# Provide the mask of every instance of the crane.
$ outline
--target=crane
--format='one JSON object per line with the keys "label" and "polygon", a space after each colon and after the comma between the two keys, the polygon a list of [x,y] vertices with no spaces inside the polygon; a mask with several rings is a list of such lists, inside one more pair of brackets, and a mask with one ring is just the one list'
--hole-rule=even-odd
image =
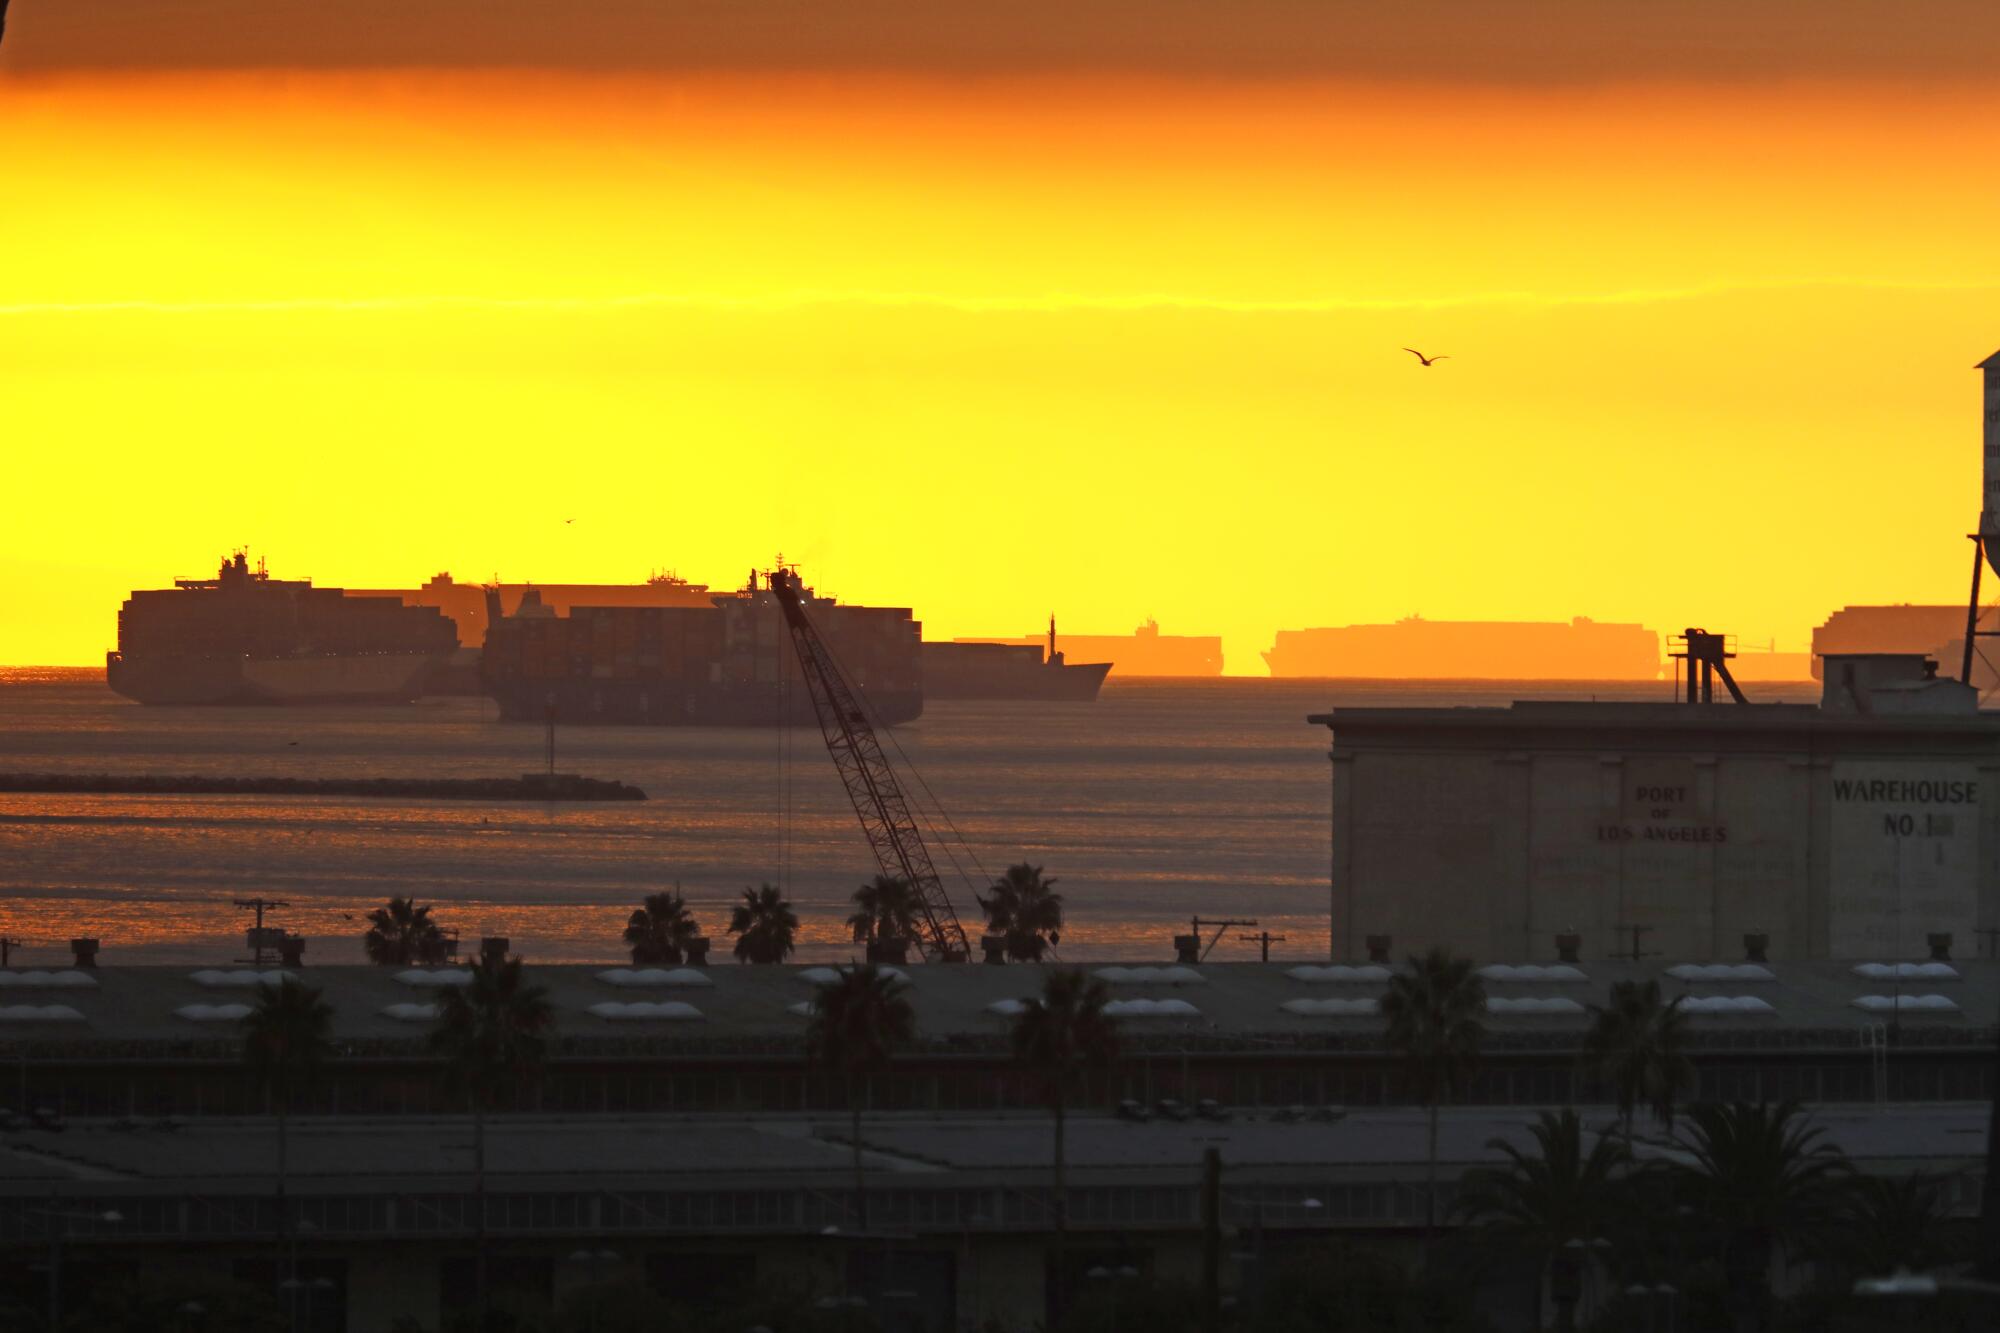
{"label": "crane", "polygon": [[913,889],[921,916],[918,947],[928,960],[961,963],[969,958],[969,945],[898,781],[883,752],[860,699],[806,614],[804,588],[796,572],[782,567],[766,579],[782,610],[827,748],[883,874],[903,879]]}

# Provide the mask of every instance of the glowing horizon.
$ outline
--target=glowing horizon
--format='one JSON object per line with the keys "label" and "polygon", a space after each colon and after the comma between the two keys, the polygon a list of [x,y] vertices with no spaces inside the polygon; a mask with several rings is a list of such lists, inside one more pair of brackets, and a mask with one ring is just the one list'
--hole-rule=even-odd
{"label": "glowing horizon", "polygon": [[[841,75],[397,71],[37,74],[0,80],[0,252],[32,259],[0,271],[0,388],[29,503],[0,538],[0,573],[18,603],[0,631],[0,662],[98,663],[125,592],[208,569],[223,550],[247,544],[281,574],[354,587],[413,586],[431,575],[632,582],[661,567],[722,587],[781,550],[842,599],[913,606],[932,637],[1031,634],[1052,610],[1077,633],[1221,633],[1230,671],[1257,674],[1276,630],[1401,618],[1637,621],[1667,631],[1696,622],[1795,650],[1841,604],[1962,600],[1978,492],[1978,361],[2000,344],[1988,240],[2000,208],[1972,169],[2000,95],[1970,82],[1632,83],[1576,88],[1074,74],[965,78]],[[1425,371],[1401,347],[1450,354]]]}

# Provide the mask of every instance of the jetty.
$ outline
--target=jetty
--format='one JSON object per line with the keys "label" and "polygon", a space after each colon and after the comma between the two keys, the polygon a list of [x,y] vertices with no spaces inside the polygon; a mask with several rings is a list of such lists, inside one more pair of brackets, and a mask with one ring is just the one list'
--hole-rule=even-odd
{"label": "jetty", "polygon": [[515,777],[461,778],[376,777],[372,778],[309,778],[258,776],[36,773],[0,773],[0,793],[144,795],[220,795],[305,796],[492,801],[557,802],[646,801],[645,791],[624,783],[564,773],[534,773]]}

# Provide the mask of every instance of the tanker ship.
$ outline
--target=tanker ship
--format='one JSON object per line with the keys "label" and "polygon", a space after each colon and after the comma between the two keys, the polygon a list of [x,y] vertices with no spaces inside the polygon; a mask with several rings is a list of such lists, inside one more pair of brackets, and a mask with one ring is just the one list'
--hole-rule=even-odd
{"label": "tanker ship", "polygon": [[[498,588],[490,591],[480,671],[481,687],[498,703],[502,719],[587,724],[708,725],[722,726],[813,725],[817,720],[779,604],[754,573],[743,591],[709,595],[703,605],[570,605],[564,615],[529,588],[510,614],[503,612]],[[806,591],[806,605],[815,627],[880,724],[897,725],[921,716],[924,697],[919,624],[909,609],[844,605]]]}
{"label": "tanker ship", "polygon": [[273,580],[261,565],[251,568],[244,551],[225,559],[214,579],[178,579],[172,589],[134,591],[119,612],[118,649],[107,654],[107,683],[115,692],[145,704],[301,703],[403,701],[417,697],[430,673],[450,658],[458,639],[452,623],[434,608],[412,608],[384,599],[350,596],[341,588],[316,588],[307,580]]}
{"label": "tanker ship", "polygon": [[1051,616],[1046,658],[1040,646],[995,643],[929,642],[922,643],[923,687],[926,698],[1027,700],[1077,702],[1095,702],[1112,662],[1071,664],[1056,646],[1056,625]]}

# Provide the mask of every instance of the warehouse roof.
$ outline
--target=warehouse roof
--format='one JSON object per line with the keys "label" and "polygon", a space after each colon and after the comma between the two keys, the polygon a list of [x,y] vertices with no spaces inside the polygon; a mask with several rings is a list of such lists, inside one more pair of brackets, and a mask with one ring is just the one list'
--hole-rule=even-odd
{"label": "warehouse roof", "polygon": [[[1683,997],[1700,1044],[1747,1047],[1850,1046],[1894,1018],[1903,1045],[1968,1046],[1987,1042],[2000,1006],[2000,960],[1888,964],[1885,960],[1776,962],[1768,964],[1588,960],[1569,967],[1520,958],[1485,965],[1494,1046],[1567,1048],[1619,980],[1657,979],[1668,997]],[[640,970],[619,964],[529,966],[529,974],[551,997],[559,1053],[598,1054],[696,1048],[783,1052],[799,1048],[818,987],[834,975],[829,967],[730,965]],[[1382,1027],[1374,1006],[1390,970],[1369,964],[1277,963],[1080,964],[1108,984],[1127,1047],[1373,1047]],[[0,1050],[16,1042],[90,1055],[203,1056],[233,1048],[242,1015],[279,972],[241,967],[105,966],[94,970],[0,971]],[[288,974],[321,990],[334,1011],[334,1036],[356,1053],[420,1051],[441,989],[467,975],[464,968],[299,967]],[[911,965],[899,969],[916,1015],[918,1041],[935,1050],[998,1050],[1020,1001],[1040,993],[1044,969],[1031,965]]]}
{"label": "warehouse roof", "polygon": [[1505,707],[1345,707],[1307,716],[1308,724],[1328,726],[1337,738],[1358,733],[1423,736],[1435,733],[1489,733],[1524,736],[1600,750],[1617,745],[1622,737],[1669,738],[1682,744],[1757,739],[1791,748],[1819,742],[1868,747],[1919,738],[1929,745],[1946,744],[1983,751],[2000,749],[2000,711],[1860,713],[1802,704],[1711,704],[1556,701],[1521,701]]}
{"label": "warehouse roof", "polygon": [[[702,1177],[796,1182],[804,1175],[840,1180],[851,1170],[847,1117],[551,1116],[496,1116],[487,1130],[487,1170],[495,1188],[647,1187],[648,1177],[699,1187]],[[1079,1180],[1195,1179],[1205,1149],[1218,1148],[1233,1178],[1417,1180],[1427,1159],[1427,1113],[1415,1108],[1358,1111],[1332,1119],[1291,1122],[1241,1115],[1225,1123],[1130,1123],[1100,1115],[1073,1115],[1065,1146]],[[0,1144],[0,1194],[45,1193],[52,1178],[94,1182],[99,1189],[198,1180],[204,1189],[266,1189],[276,1157],[275,1124],[261,1118],[198,1120],[171,1130],[77,1121],[62,1135],[16,1133]],[[471,1169],[472,1141],[463,1117],[439,1118],[295,1118],[288,1135],[289,1178],[300,1191],[397,1186],[418,1190],[456,1183]],[[1047,1169],[1051,1144],[1048,1117],[1036,1115],[942,1117],[893,1114],[866,1117],[861,1133],[869,1171],[906,1183],[946,1186],[967,1178],[1006,1180]],[[1978,1165],[1984,1153],[1985,1107],[1961,1105],[1813,1109],[1812,1122],[1856,1163],[1871,1170],[1944,1172]],[[1527,1146],[1534,1108],[1446,1108],[1439,1119],[1439,1161],[1451,1169],[1504,1161],[1496,1142]],[[1642,1157],[1674,1157],[1680,1149],[1643,1120],[1636,1143]],[[1607,1133],[1615,1122],[1611,1113],[1585,1111],[1586,1130]]]}

